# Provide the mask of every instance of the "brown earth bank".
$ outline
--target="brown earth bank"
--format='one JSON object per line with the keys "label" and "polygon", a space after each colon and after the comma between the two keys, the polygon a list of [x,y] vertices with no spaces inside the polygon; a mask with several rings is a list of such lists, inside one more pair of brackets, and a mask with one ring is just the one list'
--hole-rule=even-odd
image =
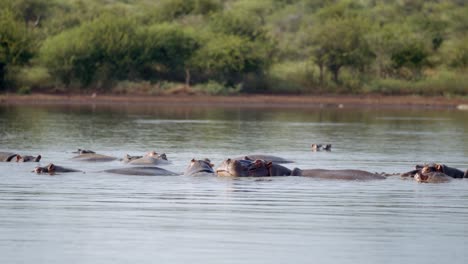
{"label": "brown earth bank", "polygon": [[257,95],[250,94],[246,95],[220,96],[194,95],[164,95],[152,96],[130,95],[108,95],[104,94],[82,95],[62,95],[40,94],[23,95],[9,94],[0,94],[0,104],[4,105],[9,104],[22,104],[26,105],[37,104],[60,104],[64,105],[71,104],[136,104],[197,106],[195,105],[208,106],[245,107],[336,107],[341,108],[354,107],[389,108],[431,108],[460,109],[464,110],[468,109],[468,98],[427,97],[419,96],[393,96],[371,95],[360,96],[356,95]]}

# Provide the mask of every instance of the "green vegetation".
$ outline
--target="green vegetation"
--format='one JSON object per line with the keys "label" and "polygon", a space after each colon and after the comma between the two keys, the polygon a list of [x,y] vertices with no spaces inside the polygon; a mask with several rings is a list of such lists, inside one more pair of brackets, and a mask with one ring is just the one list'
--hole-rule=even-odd
{"label": "green vegetation", "polygon": [[232,94],[241,92],[272,93],[358,93],[444,95],[468,96],[468,4],[457,0],[352,1],[348,0],[154,0],[0,0],[0,91],[13,91],[24,94],[36,91],[86,92],[99,90],[107,92],[161,94],[173,91],[215,94]]}

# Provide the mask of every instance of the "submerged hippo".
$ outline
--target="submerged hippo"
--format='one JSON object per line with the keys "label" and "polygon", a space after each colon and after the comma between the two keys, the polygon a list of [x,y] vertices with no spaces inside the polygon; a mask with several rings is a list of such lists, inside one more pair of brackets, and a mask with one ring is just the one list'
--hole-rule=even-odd
{"label": "submerged hippo", "polygon": [[175,173],[161,168],[155,167],[132,167],[130,168],[122,168],[105,170],[104,172],[106,172],[116,174],[126,175],[143,176],[173,176],[180,175]]}
{"label": "submerged hippo", "polygon": [[440,172],[436,172],[432,171],[433,172],[425,172],[427,173],[420,172],[416,173],[414,177],[415,180],[422,183],[442,183],[450,181],[453,177],[451,177],[445,174]]}
{"label": "submerged hippo", "polygon": [[91,150],[87,150],[78,148],[77,151],[72,152],[72,153],[79,154],[95,154],[95,152]]}
{"label": "submerged hippo", "polygon": [[240,156],[233,159],[236,160],[251,160],[249,161],[261,160],[270,161],[274,163],[280,163],[278,164],[287,163],[293,163],[294,161],[289,160],[279,157],[271,155],[255,154],[251,154],[253,155],[248,155]]}
{"label": "submerged hippo", "polygon": [[292,171],[287,168],[277,164],[272,163],[271,161],[267,161],[258,159],[253,161],[251,160],[246,160],[226,159],[216,170],[217,176],[225,176],[244,177],[248,176],[253,177],[278,176],[289,176]]}
{"label": "submerged hippo", "polygon": [[439,172],[453,178],[468,178],[468,170],[464,172],[458,169],[447,166],[443,164],[434,164],[430,166],[425,166],[421,171],[422,173],[433,172]]}
{"label": "submerged hippo", "polygon": [[199,160],[192,159],[190,163],[186,169],[184,173],[184,176],[203,176],[208,175],[206,176],[214,175],[215,173],[213,169],[214,163],[213,165],[209,159]]}
{"label": "submerged hippo", "polygon": [[447,166],[443,164],[439,164],[431,163],[433,164],[416,165],[414,170],[404,173],[403,173],[399,176],[404,177],[415,177],[416,174],[421,173],[438,172],[443,173],[448,176],[454,178],[468,178],[468,170],[464,172],[458,169]]}
{"label": "submerged hippo", "polygon": [[126,154],[122,160],[122,162],[127,163],[128,163],[134,160],[139,159],[144,157],[142,156],[132,156],[128,154]]}
{"label": "submerged hippo", "polygon": [[373,173],[361,170],[346,169],[340,170],[313,169],[308,169],[302,170],[298,168],[294,168],[290,176],[304,176],[322,179],[346,180],[362,180],[360,181],[369,180],[373,180],[386,179],[386,177],[380,174]]}
{"label": "submerged hippo", "polygon": [[25,156],[17,154],[8,152],[0,152],[0,161],[7,162],[39,162],[41,159],[41,155],[36,156],[24,155]]}
{"label": "submerged hippo", "polygon": [[12,159],[16,158],[17,154],[8,152],[0,152],[0,161],[5,162],[11,162],[12,160]]}
{"label": "submerged hippo", "polygon": [[114,157],[104,155],[100,154],[92,153],[82,153],[72,158],[72,159],[81,161],[96,162],[104,162],[116,160],[116,158]]}
{"label": "submerged hippo", "polygon": [[169,162],[165,153],[159,154],[155,151],[151,151],[149,152],[143,156],[131,156],[127,154],[123,161],[129,164],[134,165],[159,165],[168,164]]}
{"label": "submerged hippo", "polygon": [[52,163],[51,163],[46,166],[42,167],[39,166],[34,169],[34,172],[38,173],[36,174],[46,173],[53,174],[59,172],[59,173],[70,172],[81,172],[81,171],[63,167],[61,166],[57,166]]}
{"label": "submerged hippo", "polygon": [[311,145],[312,151],[314,151],[315,152],[323,150],[327,151],[331,151],[331,149],[332,145],[330,144],[313,144]]}
{"label": "submerged hippo", "polygon": [[41,159],[41,155],[36,156],[32,156],[26,155],[27,156],[16,155],[16,162],[39,162]]}

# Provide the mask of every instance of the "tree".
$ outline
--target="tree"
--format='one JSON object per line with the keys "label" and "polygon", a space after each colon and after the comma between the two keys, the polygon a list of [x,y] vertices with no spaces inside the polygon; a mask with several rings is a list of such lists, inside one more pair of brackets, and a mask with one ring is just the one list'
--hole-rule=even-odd
{"label": "tree", "polygon": [[194,67],[209,79],[214,79],[232,86],[237,83],[241,82],[243,75],[249,73],[254,73],[261,74],[263,70],[268,67],[270,60],[268,46],[261,43],[251,41],[244,37],[222,34],[215,34],[197,51],[191,62]]}
{"label": "tree", "polygon": [[315,60],[320,68],[324,61],[329,71],[333,74],[333,79],[335,83],[339,83],[339,75],[340,69],[344,66],[348,66],[362,71],[368,65],[369,65],[374,57],[374,53],[370,52],[369,45],[365,37],[365,33],[369,30],[370,26],[367,20],[358,17],[352,18],[337,18],[327,20],[323,26],[318,28],[313,34],[313,38]]}
{"label": "tree", "polygon": [[421,71],[424,66],[429,66],[430,64],[428,59],[430,54],[428,45],[416,34],[412,34],[409,36],[404,37],[406,38],[401,37],[399,44],[393,51],[391,55],[392,66],[398,70],[404,68],[412,70],[412,74],[417,77],[420,76]]}
{"label": "tree", "polygon": [[15,14],[11,11],[7,9],[0,11],[0,88],[5,90],[7,75],[13,70],[15,66],[23,65],[29,61],[34,54],[35,47],[32,35],[28,30],[24,22],[17,21]]}
{"label": "tree", "polygon": [[40,52],[40,58],[43,64],[45,64],[53,74],[59,77],[64,84],[68,85],[73,81],[77,81],[83,86],[88,86],[94,82],[98,84],[103,85],[114,80],[131,79],[141,62],[138,60],[140,51],[139,42],[134,28],[136,27],[132,19],[122,18],[109,14],[105,14],[100,17],[92,21],[75,28],[63,32],[53,37],[47,39],[42,46]]}
{"label": "tree", "polygon": [[142,61],[144,60],[149,65],[159,65],[159,67],[152,67],[159,69],[159,72],[166,73],[167,78],[177,80],[177,74],[184,71],[185,77],[185,82],[187,86],[190,84],[190,66],[188,62],[199,47],[199,44],[195,36],[195,33],[179,25],[166,23],[154,25],[141,32],[139,39],[144,39],[142,46]]}

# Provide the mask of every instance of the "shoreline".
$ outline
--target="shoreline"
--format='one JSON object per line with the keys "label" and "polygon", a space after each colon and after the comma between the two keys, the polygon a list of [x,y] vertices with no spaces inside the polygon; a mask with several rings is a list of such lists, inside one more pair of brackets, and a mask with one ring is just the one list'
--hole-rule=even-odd
{"label": "shoreline", "polygon": [[258,107],[313,108],[335,107],[340,108],[420,108],[447,109],[453,109],[468,110],[468,99],[458,98],[411,96],[358,95],[272,95],[256,94],[225,96],[189,95],[116,95],[109,94],[87,95],[80,95],[76,94],[70,95],[38,94],[25,95],[7,94],[0,94],[0,105],[116,105],[121,104],[170,105],[193,106],[215,106],[238,107]]}

